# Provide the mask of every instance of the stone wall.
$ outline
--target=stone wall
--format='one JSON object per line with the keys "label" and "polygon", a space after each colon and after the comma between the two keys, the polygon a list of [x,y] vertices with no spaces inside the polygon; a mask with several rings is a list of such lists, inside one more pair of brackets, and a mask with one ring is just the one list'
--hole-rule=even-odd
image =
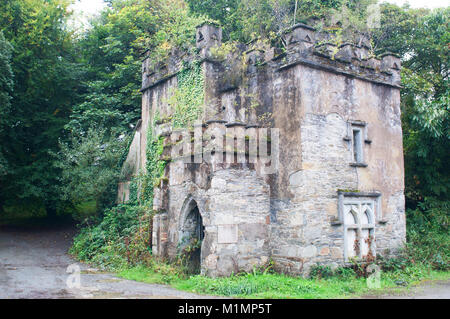
{"label": "stone wall", "polygon": [[[175,257],[179,252],[179,248],[183,241],[182,234],[183,223],[188,213],[194,206],[198,206],[205,229],[205,237],[201,245],[202,257],[202,273],[212,276],[221,276],[242,270],[251,271],[253,266],[263,265],[268,262],[270,253],[269,246],[269,220],[270,209],[269,190],[267,184],[252,170],[227,170],[214,171],[210,176],[211,180],[209,188],[205,189],[200,187],[191,181],[180,184],[169,184],[169,200],[167,212],[164,222],[160,222],[161,217],[157,216],[158,221],[155,225],[159,232],[162,239],[158,242],[157,235],[154,239],[154,250],[167,257]],[[196,174],[202,174],[200,169]]]}
{"label": "stone wall", "polygon": [[[327,74],[322,71],[299,65],[294,67],[295,87],[299,90],[298,109],[301,114],[301,123],[295,128],[294,139],[300,138],[300,153],[293,154],[290,160],[301,165],[300,170],[291,169],[279,173],[288,175],[287,200],[280,202],[280,198],[276,199],[273,209],[277,222],[272,225],[272,242],[277,248],[273,250],[273,258],[283,270],[303,272],[317,262],[327,264],[344,264],[344,225],[338,221],[338,190],[353,190],[359,192],[381,192],[381,205],[375,231],[376,249],[377,253],[384,253],[387,248],[393,250],[400,247],[405,238],[405,223],[403,189],[403,166],[399,92],[395,90],[372,83],[335,74]],[[365,166],[353,166],[351,143],[347,140],[349,124],[354,120],[366,123],[366,141],[363,147]],[[281,153],[285,153],[285,143],[281,143]],[[283,135],[294,136],[287,133]]]}

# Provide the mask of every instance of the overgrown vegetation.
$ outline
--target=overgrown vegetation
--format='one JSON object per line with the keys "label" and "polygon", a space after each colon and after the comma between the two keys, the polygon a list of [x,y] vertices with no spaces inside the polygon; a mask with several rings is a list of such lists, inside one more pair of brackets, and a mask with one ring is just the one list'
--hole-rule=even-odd
{"label": "overgrown vegetation", "polygon": [[[152,217],[159,212],[153,211],[153,197],[154,187],[159,186],[164,175],[164,171],[168,160],[160,158],[164,150],[164,138],[154,136],[155,125],[160,119],[159,112],[153,116],[153,120],[147,133],[147,162],[145,171],[132,179],[130,189],[130,201],[125,205],[119,205],[107,210],[100,223],[83,229],[81,233],[76,237],[71,252],[83,261],[92,262],[102,267],[113,269],[119,269],[137,265],[178,276],[187,272],[183,258],[179,258],[176,265],[172,265],[155,260],[151,255],[151,237]],[[173,107],[173,116],[167,119],[174,128],[186,128],[191,127],[201,114],[203,101],[204,81],[201,68],[198,63],[194,63],[180,72],[177,77],[178,86],[167,102]],[[95,154],[91,154],[96,158]]]}
{"label": "overgrown vegetation", "polygon": [[178,85],[167,102],[173,109],[173,114],[171,120],[173,128],[191,128],[196,120],[197,120],[203,111],[204,95],[204,78],[200,63],[195,62],[181,71],[177,76],[177,81]]}
{"label": "overgrown vegetation", "polygon": [[149,234],[150,220],[141,207],[136,205],[119,205],[105,211],[105,215],[99,224],[83,228],[78,236],[74,239],[74,244],[70,252],[76,254],[80,260],[92,262],[103,268],[112,269],[120,269],[136,263],[145,263],[146,260],[151,260],[149,246]]}

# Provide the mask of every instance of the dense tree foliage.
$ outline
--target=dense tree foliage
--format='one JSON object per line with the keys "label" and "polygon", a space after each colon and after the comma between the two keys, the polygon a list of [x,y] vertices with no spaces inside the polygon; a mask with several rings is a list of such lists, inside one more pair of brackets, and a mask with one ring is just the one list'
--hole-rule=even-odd
{"label": "dense tree foliage", "polygon": [[372,28],[367,23],[370,8],[377,0],[107,0],[108,5],[86,30],[74,34],[68,26],[70,0],[2,0],[0,7],[0,207],[14,207],[28,203],[46,208],[48,213],[59,211],[83,211],[91,202],[94,214],[113,204],[118,176],[136,123],[140,116],[140,73],[142,53],[150,54],[152,62],[163,61],[173,49],[194,50],[194,27],[205,20],[214,20],[223,26],[225,41],[248,41],[257,36],[269,38],[273,44],[283,46],[276,40],[281,32],[295,23],[302,22],[334,33],[337,42],[350,38],[371,37],[373,55],[389,50],[402,56],[402,102],[408,220],[429,229],[439,224],[448,227],[449,147],[448,115],[449,111],[449,9],[429,10],[382,4],[380,28]]}
{"label": "dense tree foliage", "polygon": [[[8,124],[9,115],[11,103],[11,96],[13,89],[13,75],[11,65],[10,66],[11,58],[12,47],[9,43],[4,37],[2,32],[0,32],[0,176],[6,175],[7,171],[7,163],[4,157],[3,152],[3,146],[6,141],[6,137],[4,133],[5,129]],[[0,201],[0,210],[1,208],[1,199]]]}
{"label": "dense tree foliage", "polygon": [[151,55],[162,61],[174,47],[186,47],[192,44],[196,25],[200,20],[189,16],[184,2],[179,0],[159,1],[131,0],[109,1],[109,7],[102,13],[100,17],[92,21],[92,27],[79,42],[79,48],[83,57],[83,64],[86,69],[83,80],[86,90],[81,103],[74,106],[67,129],[73,132],[82,132],[93,126],[114,129],[120,133],[129,131],[130,124],[136,123],[140,116],[140,106],[141,56],[147,49],[151,49]]}
{"label": "dense tree foliage", "polygon": [[113,203],[118,174],[127,151],[127,142],[132,138],[133,128],[141,114],[141,96],[140,91],[142,54],[150,49],[149,55],[156,60],[163,61],[175,47],[191,50],[194,46],[195,27],[203,20],[189,16],[188,7],[181,0],[159,0],[155,1],[137,0],[109,0],[109,5],[100,16],[92,21],[92,26],[77,43],[82,56],[84,71],[82,79],[83,93],[81,103],[73,105],[69,120],[65,128],[72,138],[68,143],[62,142],[59,155],[58,167],[62,169],[61,188],[64,200],[76,205],[82,205],[81,201],[95,201],[98,213],[104,207]]}
{"label": "dense tree foliage", "polygon": [[224,28],[225,39],[239,40],[244,42],[249,41],[258,36],[267,37],[273,37],[299,21],[313,26],[330,30],[344,29],[348,31],[358,29],[362,31],[366,30],[366,21],[367,9],[370,4],[375,4],[376,0],[260,0],[187,0],[193,13],[206,15],[212,19],[219,21]]}
{"label": "dense tree foliage", "polygon": [[111,136],[103,129],[97,129],[91,128],[83,135],[79,135],[71,134],[71,139],[67,142],[61,144],[61,149],[58,154],[56,164],[61,170],[61,184],[60,189],[62,201],[66,201],[72,204],[74,217],[79,220],[83,220],[101,210],[105,208],[105,205],[110,205],[114,204],[118,178],[120,173],[119,161],[127,145],[126,140]]}
{"label": "dense tree foliage", "polygon": [[9,123],[4,128],[2,143],[3,156],[8,166],[6,173],[0,177],[1,194],[0,199],[3,205],[13,205],[26,202],[32,202],[37,205],[45,205],[51,211],[58,199],[56,181],[58,173],[53,166],[53,159],[48,151],[58,149],[58,139],[64,135],[63,129],[78,95],[79,66],[76,61],[71,33],[67,31],[68,0],[6,0],[0,2],[0,29],[13,47],[11,65],[14,76],[14,89],[11,93],[11,105],[5,120]]}

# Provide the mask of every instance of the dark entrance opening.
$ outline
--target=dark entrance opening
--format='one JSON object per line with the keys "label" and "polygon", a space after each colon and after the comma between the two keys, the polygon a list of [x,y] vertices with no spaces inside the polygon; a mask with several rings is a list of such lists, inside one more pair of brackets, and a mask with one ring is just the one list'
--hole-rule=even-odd
{"label": "dark entrance opening", "polygon": [[203,222],[198,208],[196,204],[192,208],[187,215],[183,226],[182,243],[182,250],[185,264],[189,273],[195,274],[199,274],[201,270],[201,245],[205,235],[204,230]]}

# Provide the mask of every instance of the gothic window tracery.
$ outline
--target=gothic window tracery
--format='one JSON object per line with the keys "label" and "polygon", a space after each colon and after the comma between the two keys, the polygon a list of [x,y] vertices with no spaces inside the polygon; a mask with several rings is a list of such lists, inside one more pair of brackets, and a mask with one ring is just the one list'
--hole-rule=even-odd
{"label": "gothic window tracery", "polygon": [[375,249],[374,232],[375,228],[374,207],[375,203],[371,200],[366,200],[355,198],[349,198],[344,203],[344,223],[345,235],[344,239],[345,245],[345,257],[346,261],[352,258],[356,258],[368,260],[372,258],[375,254]]}

